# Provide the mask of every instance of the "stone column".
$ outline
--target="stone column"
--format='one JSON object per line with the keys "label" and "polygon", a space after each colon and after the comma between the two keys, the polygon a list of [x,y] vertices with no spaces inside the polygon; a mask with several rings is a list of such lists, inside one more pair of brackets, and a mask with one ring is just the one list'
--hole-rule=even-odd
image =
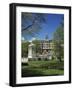
{"label": "stone column", "polygon": [[32,47],[33,46],[29,45],[28,50],[28,58],[32,58],[33,54],[32,56]]}
{"label": "stone column", "polygon": [[31,42],[28,47],[28,58],[34,58],[34,54],[35,54],[33,50],[34,46],[35,45]]}

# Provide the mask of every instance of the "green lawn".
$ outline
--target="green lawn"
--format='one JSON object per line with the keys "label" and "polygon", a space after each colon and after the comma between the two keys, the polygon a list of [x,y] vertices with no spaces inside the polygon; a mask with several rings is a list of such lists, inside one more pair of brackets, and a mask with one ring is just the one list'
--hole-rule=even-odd
{"label": "green lawn", "polygon": [[24,65],[26,64],[22,64],[22,77],[35,76],[48,76],[46,75],[50,76],[59,75],[63,75],[64,73],[64,62],[55,61],[55,60],[50,61],[46,61],[45,59],[45,61],[43,60],[41,61],[28,61],[28,64]]}

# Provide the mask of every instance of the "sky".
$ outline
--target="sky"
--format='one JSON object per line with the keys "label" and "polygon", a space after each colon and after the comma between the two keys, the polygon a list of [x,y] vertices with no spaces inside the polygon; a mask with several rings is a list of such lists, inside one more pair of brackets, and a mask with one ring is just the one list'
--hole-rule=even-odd
{"label": "sky", "polygon": [[[53,35],[57,28],[60,26],[61,22],[65,22],[63,21],[64,15],[62,14],[51,14],[49,13],[48,12],[47,17],[46,23],[42,23],[41,26],[41,28],[38,35],[34,37],[29,37],[28,35],[28,40],[32,39],[33,38],[41,39],[41,40],[45,39],[45,38],[47,34],[49,40],[51,40],[53,37]],[[23,39],[25,39],[25,36],[23,36]],[[23,24],[24,24],[24,23],[23,22]]]}

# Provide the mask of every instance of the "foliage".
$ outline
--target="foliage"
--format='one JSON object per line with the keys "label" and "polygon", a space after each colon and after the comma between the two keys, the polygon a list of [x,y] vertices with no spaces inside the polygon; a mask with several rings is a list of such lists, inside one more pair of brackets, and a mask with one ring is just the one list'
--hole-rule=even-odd
{"label": "foliage", "polygon": [[53,60],[49,61],[45,60],[47,61],[45,61],[44,59],[40,61],[37,60],[35,61],[36,60],[30,61],[28,63],[30,67],[39,68],[52,69],[64,69],[64,62],[59,62],[55,60],[51,61]]}
{"label": "foliage", "polygon": [[35,13],[23,13],[22,11],[22,36],[26,38],[26,40],[28,36],[31,37],[33,37],[37,35],[42,27],[42,25],[41,27],[42,23],[46,23],[46,19],[47,21],[46,16],[48,14]]}
{"label": "foliage", "polygon": [[[26,42],[22,42],[22,57],[27,57],[28,55],[28,45],[31,43],[27,41]],[[33,40],[32,42],[35,46],[34,52],[38,55],[40,52],[41,54],[41,48],[39,44],[40,44],[40,41],[38,40]]]}
{"label": "foliage", "polygon": [[22,66],[22,77],[23,77],[27,76],[25,77],[32,76],[42,76],[46,75],[50,76],[55,75],[63,75],[64,73],[64,62],[54,61],[56,60],[50,61],[43,61],[45,60],[40,61],[36,60],[37,61],[33,60],[35,61],[29,61],[27,66],[23,65]]}
{"label": "foliage", "polygon": [[54,40],[59,42],[60,40],[63,44],[64,38],[64,31],[62,27],[60,25],[60,28],[59,26],[54,34]]}
{"label": "foliage", "polygon": [[64,60],[64,31],[62,26],[59,26],[54,34],[53,42],[54,44],[54,49],[53,47],[55,57],[60,61],[62,61],[63,58]]}
{"label": "foliage", "polygon": [[27,57],[28,55],[28,48],[29,42],[27,40],[26,42],[22,42],[21,45],[21,47],[22,57]]}
{"label": "foliage", "polygon": [[36,54],[37,54],[41,53],[40,41],[38,40],[34,40],[33,43],[35,44]]}

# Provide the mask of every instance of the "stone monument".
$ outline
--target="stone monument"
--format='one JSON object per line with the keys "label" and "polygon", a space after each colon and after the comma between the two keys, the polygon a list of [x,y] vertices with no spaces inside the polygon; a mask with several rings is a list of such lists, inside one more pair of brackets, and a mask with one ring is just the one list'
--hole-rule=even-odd
{"label": "stone monument", "polygon": [[35,45],[31,42],[33,41],[31,41],[28,47],[28,58],[35,58]]}

